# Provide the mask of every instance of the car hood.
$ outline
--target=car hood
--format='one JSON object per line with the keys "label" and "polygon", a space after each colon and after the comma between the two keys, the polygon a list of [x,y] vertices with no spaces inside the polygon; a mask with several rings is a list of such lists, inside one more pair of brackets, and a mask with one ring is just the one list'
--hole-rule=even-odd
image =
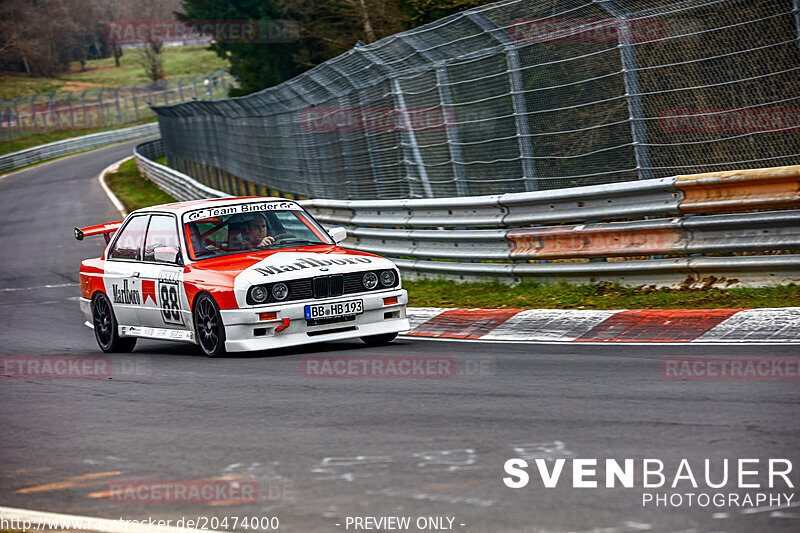
{"label": "car hood", "polygon": [[321,246],[315,247],[294,248],[286,251],[267,251],[235,255],[205,260],[192,266],[194,276],[206,278],[213,277],[219,282],[223,278],[232,283],[237,303],[241,307],[246,307],[246,292],[253,285],[350,272],[396,268],[390,260],[368,253],[344,249],[337,246]]}

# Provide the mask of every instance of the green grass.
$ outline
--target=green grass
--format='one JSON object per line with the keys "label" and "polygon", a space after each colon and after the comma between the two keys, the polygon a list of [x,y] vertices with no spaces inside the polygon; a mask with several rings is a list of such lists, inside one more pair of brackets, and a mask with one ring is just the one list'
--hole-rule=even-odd
{"label": "green grass", "polygon": [[[38,78],[7,72],[0,73],[0,99],[11,99],[23,96],[46,93],[58,90],[67,91],[80,91],[105,87],[114,87],[148,82],[144,70],[136,61],[139,52],[135,49],[126,49],[121,59],[121,67],[115,67],[113,58],[88,61],[86,71],[80,71],[80,65],[76,62],[71,65],[71,71],[57,78]],[[164,71],[167,78],[174,78],[208,73],[226,66],[226,62],[203,46],[164,47]]]}
{"label": "green grass", "polygon": [[403,285],[409,294],[409,306],[420,307],[506,308],[521,309],[532,308],[587,309],[685,309],[783,307],[800,306],[800,285],[778,285],[760,288],[699,289],[660,289],[625,287],[608,283],[600,283],[592,285],[571,285],[563,282],[555,285],[549,285],[525,282],[512,287],[497,282],[461,283],[440,279],[433,280],[404,281]]}
{"label": "green grass", "polygon": [[106,184],[124,205],[128,212],[144,207],[176,201],[172,196],[163,191],[150,181],[140,176],[134,158],[122,164],[117,172],[107,174],[105,178]]}
{"label": "green grass", "polygon": [[18,151],[48,143],[89,134],[129,127],[156,121],[156,117],[151,117],[138,121],[121,124],[116,124],[103,127],[80,129],[67,129],[43,133],[39,133],[17,138],[12,140],[0,142],[0,155]]}

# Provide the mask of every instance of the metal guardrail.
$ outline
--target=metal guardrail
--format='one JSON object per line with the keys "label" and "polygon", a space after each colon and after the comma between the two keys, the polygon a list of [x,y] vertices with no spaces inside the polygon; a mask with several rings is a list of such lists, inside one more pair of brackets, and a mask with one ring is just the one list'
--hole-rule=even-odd
{"label": "metal guardrail", "polygon": [[138,145],[134,150],[134,154],[139,172],[172,196],[179,200],[194,200],[212,197],[224,197],[229,195],[208,187],[188,176],[151,160],[164,155],[163,146],[160,139]]}
{"label": "metal guardrail", "polygon": [[159,125],[154,122],[142,125],[92,134],[58,141],[34,147],[24,150],[0,156],[0,172],[5,172],[58,157],[129,140],[156,135],[159,133]]}
{"label": "metal guardrail", "polygon": [[[564,280],[576,282],[618,281],[627,284],[675,285],[683,283],[707,285],[713,283],[759,285],[773,283],[800,282],[800,254],[733,256],[734,252],[758,254],[779,251],[800,251],[800,209],[752,213],[695,215],[684,212],[696,209],[697,202],[687,200],[678,181],[689,182],[690,175],[607,185],[500,195],[430,200],[364,201],[307,200],[299,202],[326,226],[345,225],[349,234],[344,246],[391,257],[407,277],[445,277],[463,279],[499,278],[514,281],[530,278],[545,282]],[[141,172],[180,200],[229,196],[179,172],[149,160],[164,154],[160,140],[139,145],[134,152]],[[761,191],[758,206],[779,204],[788,207],[800,207],[800,196],[786,201],[785,190],[800,184],[800,166],[736,172],[737,190],[745,196]],[[764,192],[764,183],[795,183],[774,190],[775,198]],[[707,198],[730,197],[729,191],[706,192]],[[582,224],[536,226],[556,222],[587,222]],[[726,254],[718,257],[697,257],[704,254]],[[590,262],[548,262],[580,259]],[[703,174],[694,181],[714,179]]]}

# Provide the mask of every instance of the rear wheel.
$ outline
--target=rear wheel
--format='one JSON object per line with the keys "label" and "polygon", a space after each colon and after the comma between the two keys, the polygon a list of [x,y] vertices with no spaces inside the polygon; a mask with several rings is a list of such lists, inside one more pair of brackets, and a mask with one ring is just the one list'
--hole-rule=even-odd
{"label": "rear wheel", "polygon": [[397,333],[387,333],[389,334],[384,334],[362,337],[361,336],[361,340],[365,343],[370,346],[382,346],[388,344],[392,341],[397,337]]}
{"label": "rear wheel", "polygon": [[92,311],[94,331],[97,342],[102,351],[108,353],[125,352],[129,352],[134,349],[137,339],[134,337],[120,337],[118,331],[118,324],[115,317],[111,303],[107,296],[103,293],[99,293],[92,299]]}
{"label": "rear wheel", "polygon": [[194,316],[195,332],[200,346],[205,355],[209,357],[219,357],[225,355],[225,331],[221,318],[221,314],[218,306],[212,297],[207,294],[201,294],[196,301],[194,308]]}

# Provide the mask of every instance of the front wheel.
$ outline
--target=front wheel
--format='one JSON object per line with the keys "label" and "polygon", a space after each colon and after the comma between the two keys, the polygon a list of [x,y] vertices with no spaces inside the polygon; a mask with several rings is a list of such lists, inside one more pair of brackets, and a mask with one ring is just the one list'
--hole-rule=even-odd
{"label": "front wheel", "polygon": [[97,342],[102,351],[107,353],[130,352],[134,349],[137,339],[134,337],[120,337],[118,331],[118,324],[114,315],[111,303],[107,296],[103,293],[99,293],[92,299],[92,311],[94,331]]}
{"label": "front wheel", "polygon": [[214,299],[209,294],[203,294],[198,297],[194,307],[194,316],[195,332],[197,336],[198,342],[205,355],[209,357],[219,357],[225,355],[225,332],[219,308]]}
{"label": "front wheel", "polygon": [[373,335],[371,336],[361,337],[361,340],[368,345],[373,347],[387,345],[397,337],[397,333],[386,333],[388,334]]}

